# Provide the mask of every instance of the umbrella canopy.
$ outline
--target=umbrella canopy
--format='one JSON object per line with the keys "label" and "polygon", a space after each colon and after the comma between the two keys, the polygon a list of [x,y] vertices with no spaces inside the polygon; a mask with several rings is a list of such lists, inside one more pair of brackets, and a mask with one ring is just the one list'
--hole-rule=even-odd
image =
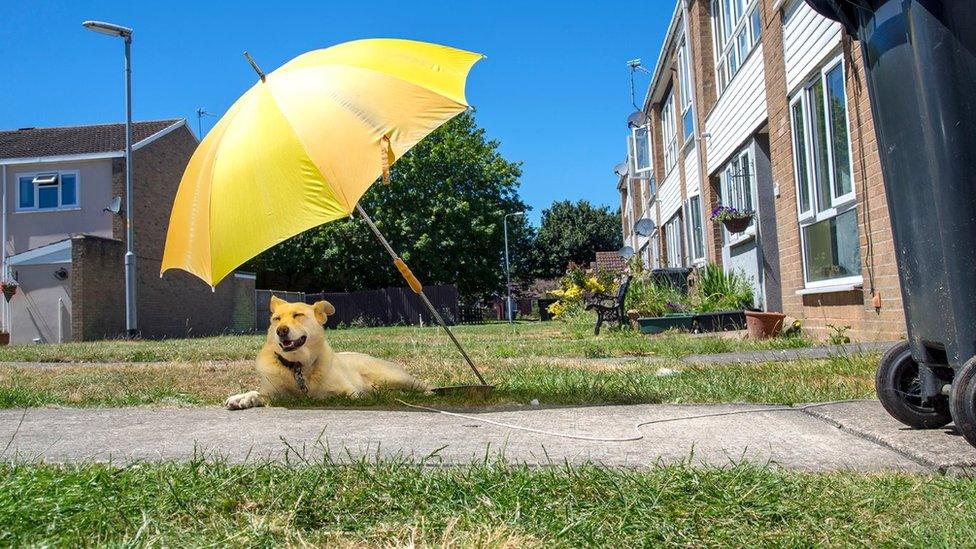
{"label": "umbrella canopy", "polygon": [[160,274],[172,268],[186,270],[213,286],[244,262],[272,246],[317,225],[350,215],[367,189],[382,174],[384,154],[390,164],[435,129],[468,107],[464,92],[467,73],[483,55],[428,43],[390,39],[373,39],[350,42],[301,55],[261,79],[238,100],[217,123],[195,151],[184,174],[173,205]]}

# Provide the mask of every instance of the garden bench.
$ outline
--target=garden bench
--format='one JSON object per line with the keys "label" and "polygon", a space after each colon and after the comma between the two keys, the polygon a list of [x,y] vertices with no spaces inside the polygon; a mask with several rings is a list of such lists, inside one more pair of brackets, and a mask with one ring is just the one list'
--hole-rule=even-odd
{"label": "garden bench", "polygon": [[627,276],[620,285],[616,295],[612,295],[604,293],[598,293],[590,294],[586,299],[587,303],[585,309],[588,310],[595,310],[597,314],[597,319],[594,331],[595,335],[599,335],[601,327],[604,322],[615,323],[621,327],[628,318],[624,309],[624,303],[626,294],[631,280],[631,276]]}

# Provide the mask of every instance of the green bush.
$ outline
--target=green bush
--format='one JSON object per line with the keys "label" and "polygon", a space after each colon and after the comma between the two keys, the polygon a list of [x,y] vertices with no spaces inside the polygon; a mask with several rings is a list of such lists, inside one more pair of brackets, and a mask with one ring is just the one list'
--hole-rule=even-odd
{"label": "green bush", "polygon": [[727,310],[737,310],[752,306],[754,298],[753,288],[744,275],[738,272],[727,272],[714,263],[710,263],[698,271],[698,275],[694,285],[694,292],[695,310],[701,312],[707,312]]}

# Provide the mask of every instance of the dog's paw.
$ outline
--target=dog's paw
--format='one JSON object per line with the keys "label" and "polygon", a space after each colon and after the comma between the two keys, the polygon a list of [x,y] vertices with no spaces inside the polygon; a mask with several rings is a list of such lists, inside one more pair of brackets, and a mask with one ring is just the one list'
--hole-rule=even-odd
{"label": "dog's paw", "polygon": [[243,393],[231,396],[224,403],[225,407],[230,410],[240,410],[264,405],[258,392],[259,391],[251,391],[249,392]]}

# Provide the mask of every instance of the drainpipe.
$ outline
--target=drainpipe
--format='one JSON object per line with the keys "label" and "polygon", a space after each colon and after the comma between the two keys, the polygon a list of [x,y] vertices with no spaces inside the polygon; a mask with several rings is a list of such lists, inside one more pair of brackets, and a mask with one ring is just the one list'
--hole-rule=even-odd
{"label": "drainpipe", "polygon": [[[2,167],[2,190],[0,190],[0,208],[2,208],[2,214],[0,214],[0,281],[6,281],[8,271],[7,256],[7,166],[5,163]],[[9,305],[5,298],[1,307],[0,305],[0,319],[3,329],[9,333]]]}
{"label": "drainpipe", "polygon": [[702,169],[707,169],[704,159],[705,142],[700,137],[702,133],[698,120],[701,113],[697,102],[696,75],[696,65],[694,61],[689,25],[689,0],[681,0],[685,47],[688,60],[690,93],[692,105],[694,111],[695,139],[698,144],[697,150],[699,169],[699,194],[700,198],[699,205],[700,210],[699,214],[702,220],[703,228],[703,242],[708,260],[708,241],[705,231],[705,212],[701,209],[705,208],[704,194],[711,191],[708,182],[708,177],[702,177]]}
{"label": "drainpipe", "polygon": [[58,343],[64,343],[64,336],[63,332],[64,326],[64,309],[63,298],[59,297],[58,302],[58,312],[57,316],[58,326],[57,336],[58,338]]}

